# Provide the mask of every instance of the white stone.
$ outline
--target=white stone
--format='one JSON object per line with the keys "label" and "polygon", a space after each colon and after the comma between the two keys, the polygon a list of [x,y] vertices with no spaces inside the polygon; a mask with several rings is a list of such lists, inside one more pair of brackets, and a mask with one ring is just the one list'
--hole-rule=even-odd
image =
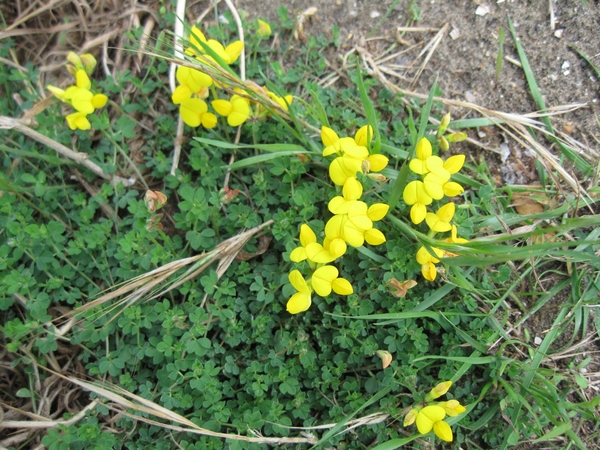
{"label": "white stone", "polygon": [[539,346],[543,341],[540,337],[536,336],[534,339],[534,344]]}
{"label": "white stone", "polygon": [[475,14],[480,16],[484,16],[489,13],[489,9],[487,6],[483,5],[479,5],[476,10],[475,13]]}

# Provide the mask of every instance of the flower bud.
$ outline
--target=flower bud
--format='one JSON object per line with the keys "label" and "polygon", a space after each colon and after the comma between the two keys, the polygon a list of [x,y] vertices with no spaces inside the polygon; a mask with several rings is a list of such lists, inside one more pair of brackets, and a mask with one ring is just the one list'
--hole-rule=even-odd
{"label": "flower bud", "polygon": [[440,383],[434,387],[426,397],[426,401],[430,401],[438,398],[444,395],[449,389],[452,384],[452,381],[446,381]]}
{"label": "flower bud", "polygon": [[443,136],[441,136],[438,140],[438,142],[437,142],[440,149],[440,150],[445,151],[449,150],[449,144],[445,137]]}
{"label": "flower bud", "polygon": [[377,173],[368,173],[366,176],[372,180],[378,182],[383,183],[389,180],[388,179],[388,178],[381,174]]}
{"label": "flower bud", "polygon": [[405,417],[403,424],[403,426],[408,426],[412,425],[415,421],[419,412],[420,408],[412,408]]}
{"label": "flower bud", "polygon": [[91,54],[87,53],[85,54],[80,56],[80,60],[86,73],[89,75],[93,72],[97,64],[96,60]]}
{"label": "flower bud", "polygon": [[451,119],[450,118],[450,112],[449,112],[445,115],[444,115],[438,128],[437,137],[441,137],[446,130],[447,129]]}
{"label": "flower bud", "polygon": [[227,185],[226,187],[220,190],[219,193],[219,201],[223,204],[227,204],[231,202],[239,193],[240,191],[236,189],[231,190]]}
{"label": "flower bud", "polygon": [[163,207],[167,200],[167,196],[159,191],[154,191],[148,190],[145,195],[145,199],[144,200],[147,208],[149,212],[154,212]]}
{"label": "flower bud", "polygon": [[464,141],[468,136],[466,133],[462,132],[456,132],[446,136],[448,142],[452,143]]}
{"label": "flower bud", "polygon": [[384,369],[388,367],[391,363],[393,358],[390,352],[383,350],[378,350],[374,353],[382,360],[382,368]]}
{"label": "flower bud", "polygon": [[267,37],[271,35],[272,33],[270,25],[266,22],[259,19],[257,22],[258,22],[258,26],[257,35],[261,37]]}

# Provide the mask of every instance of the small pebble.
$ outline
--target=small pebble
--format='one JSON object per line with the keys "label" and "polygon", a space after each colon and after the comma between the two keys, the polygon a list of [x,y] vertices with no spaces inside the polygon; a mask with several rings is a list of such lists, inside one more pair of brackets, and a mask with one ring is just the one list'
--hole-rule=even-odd
{"label": "small pebble", "polygon": [[374,19],[375,18],[379,17],[381,14],[377,11],[371,11],[370,16],[370,17]]}
{"label": "small pebble", "polygon": [[563,34],[564,30],[565,29],[558,29],[554,32],[554,36],[557,38],[561,38]]}
{"label": "small pebble", "polygon": [[539,346],[542,342],[543,340],[539,337],[536,336],[534,339],[534,344]]}
{"label": "small pebble", "polygon": [[475,14],[480,16],[484,16],[489,13],[489,9],[487,6],[483,5],[479,5],[476,10],[475,13]]}

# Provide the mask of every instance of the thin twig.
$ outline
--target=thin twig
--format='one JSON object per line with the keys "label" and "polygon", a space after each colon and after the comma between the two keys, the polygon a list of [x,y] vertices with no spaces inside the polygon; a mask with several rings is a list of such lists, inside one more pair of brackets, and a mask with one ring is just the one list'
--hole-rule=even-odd
{"label": "thin twig", "polygon": [[13,129],[20,132],[33,139],[51,148],[63,156],[72,160],[86,167],[99,176],[116,184],[121,183],[126,186],[131,186],[137,181],[133,178],[126,179],[118,176],[107,174],[98,165],[91,161],[86,153],[79,152],[75,152],[67,147],[52,139],[34,130],[23,123],[20,120],[4,116],[0,116],[0,129]]}

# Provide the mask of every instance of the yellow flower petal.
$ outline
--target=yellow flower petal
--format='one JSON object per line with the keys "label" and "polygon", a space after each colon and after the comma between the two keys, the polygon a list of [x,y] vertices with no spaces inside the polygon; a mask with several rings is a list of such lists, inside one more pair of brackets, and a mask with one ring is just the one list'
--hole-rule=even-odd
{"label": "yellow flower petal", "polygon": [[234,63],[239,57],[244,47],[244,45],[241,41],[237,40],[230,44],[225,48],[225,52],[227,56],[226,63],[230,64]]}
{"label": "yellow flower petal", "polygon": [[306,255],[309,260],[319,264],[325,264],[331,262],[337,258],[333,255],[320,244],[318,243],[311,243],[306,246]]}
{"label": "yellow flower petal", "polygon": [[206,103],[202,100],[195,98],[190,98],[180,104],[180,114],[184,123],[191,127],[198,127],[201,123],[202,115],[207,111],[207,107]]}
{"label": "yellow flower petal", "polygon": [[191,90],[187,84],[180,84],[175,90],[171,97],[173,104],[180,104],[187,100],[191,98],[192,94]]}
{"label": "yellow flower petal", "polygon": [[326,126],[322,126],[321,133],[321,139],[323,143],[326,147],[328,147],[332,145],[339,140],[339,138],[336,132],[330,128]]}
{"label": "yellow flower petal", "polygon": [[85,114],[81,112],[75,112],[77,113],[70,114],[66,116],[66,120],[71,130],[79,129],[83,131],[91,129],[91,125]]}
{"label": "yellow flower petal", "polygon": [[307,255],[306,250],[304,247],[297,247],[291,252],[290,256],[290,260],[294,262],[298,263],[307,259]]}
{"label": "yellow flower petal", "polygon": [[443,408],[439,406],[435,405],[431,405],[425,407],[418,412],[416,420],[416,424],[420,434],[427,434],[432,430],[434,423],[438,422],[443,420],[446,414]]}
{"label": "yellow flower petal", "polygon": [[431,144],[427,138],[423,137],[418,143],[416,147],[416,154],[417,158],[421,160],[425,160],[431,156],[432,154],[432,148]]}
{"label": "yellow flower petal", "polygon": [[298,291],[302,293],[306,293],[310,294],[311,291],[309,287],[301,273],[297,270],[294,270],[289,273],[288,278],[293,287]]}
{"label": "yellow flower petal", "polygon": [[348,178],[356,178],[356,173],[362,170],[362,161],[352,158],[338,157],[330,164],[329,170],[330,178],[336,185],[343,186]]}
{"label": "yellow flower petal", "polygon": [[314,272],[311,280],[312,286],[314,290],[318,295],[322,296],[326,296],[330,294],[332,289],[332,282],[337,278],[339,273],[337,268],[331,265],[327,265],[319,268]]}
{"label": "yellow flower petal", "polygon": [[[452,381],[443,381],[445,382],[438,383],[430,392],[427,398],[436,399],[443,395],[447,393],[452,384]],[[438,250],[440,249],[436,249],[433,251]],[[432,261],[435,262],[440,262],[438,261]]]}
{"label": "yellow flower petal", "polygon": [[91,88],[91,82],[89,78],[87,73],[83,69],[77,70],[75,75],[76,77],[76,83],[77,87],[81,89],[88,90]]}
{"label": "yellow flower petal", "polygon": [[211,102],[211,104],[215,111],[220,115],[226,117],[230,115],[233,110],[233,107],[230,101],[221,99],[217,100],[215,100]]}
{"label": "yellow flower petal", "polygon": [[91,114],[95,109],[92,103],[93,95],[89,90],[84,89],[80,88],[76,88],[76,89],[70,92],[71,99],[70,100],[73,107],[79,112],[86,114]]}
{"label": "yellow flower petal", "polygon": [[425,161],[415,158],[410,161],[409,166],[410,170],[415,173],[421,175],[427,174],[429,171],[425,162]]}
{"label": "yellow flower petal", "polygon": [[347,249],[347,245],[345,241],[340,238],[336,238],[330,239],[326,237],[323,244],[324,248],[328,250],[334,257],[336,259],[344,255]]}
{"label": "yellow flower petal", "polygon": [[450,427],[446,422],[442,421],[438,421],[433,424],[433,430],[436,436],[437,436],[444,441],[448,442],[452,442],[453,438],[452,431]]}
{"label": "yellow flower petal", "polygon": [[201,118],[201,122],[203,126],[204,127],[208,129],[214,128],[217,124],[217,117],[212,113],[207,112],[203,114]]}
{"label": "yellow flower petal", "polygon": [[461,154],[453,156],[449,158],[444,162],[443,166],[450,174],[454,174],[460,171],[464,164],[465,160],[465,155]]}
{"label": "yellow flower petal", "polygon": [[93,107],[96,108],[101,108],[105,106],[108,100],[108,97],[103,94],[99,93],[94,95],[91,101]]}
{"label": "yellow flower petal", "polygon": [[369,125],[365,125],[358,130],[355,135],[354,139],[357,145],[367,147],[370,143],[374,135],[374,128]]}
{"label": "yellow flower petal", "polygon": [[302,224],[300,230],[300,241],[303,247],[306,247],[308,244],[317,242],[317,238],[313,230],[308,225],[304,224]]}
{"label": "yellow flower petal", "polygon": [[332,287],[333,291],[339,295],[349,295],[353,293],[353,289],[352,286],[349,281],[343,278],[340,277],[335,279],[332,283]]}
{"label": "yellow flower petal", "polygon": [[389,205],[382,203],[378,203],[371,205],[368,209],[367,215],[373,222],[382,220],[385,216],[389,210]]}
{"label": "yellow flower petal", "polygon": [[448,197],[452,197],[457,196],[463,193],[464,192],[464,188],[459,184],[455,182],[448,182],[443,185],[443,193]]}
{"label": "yellow flower petal", "polygon": [[64,90],[57,87],[51,85],[47,85],[46,88],[55,96],[61,101],[65,101],[65,92]]}
{"label": "yellow flower petal", "polygon": [[372,220],[367,216],[368,208],[367,204],[361,201],[353,202],[348,211],[348,221],[358,228],[363,230],[367,230],[373,227]]}
{"label": "yellow flower petal", "polygon": [[331,199],[328,204],[328,208],[330,212],[337,215],[342,214],[347,214],[350,207],[355,201],[347,201],[344,197],[336,196]]}
{"label": "yellow flower petal", "polygon": [[427,213],[426,205],[419,203],[415,203],[412,207],[410,211],[410,213],[411,221],[415,224],[419,224],[424,220],[425,220]]}
{"label": "yellow flower petal", "polygon": [[344,228],[343,232],[344,240],[350,245],[357,248],[362,246],[364,244],[365,236],[365,230],[357,227],[348,219],[344,224]]}
{"label": "yellow flower petal", "polygon": [[355,178],[349,178],[344,184],[342,192],[344,199],[349,200],[358,200],[362,195],[363,191],[363,187],[361,183]]}
{"label": "yellow flower petal", "polygon": [[429,281],[434,281],[437,275],[437,271],[434,264],[430,262],[422,266],[421,270],[423,277]]}
{"label": "yellow flower petal", "polygon": [[287,311],[291,314],[297,314],[304,311],[308,310],[311,304],[311,297],[310,293],[296,292],[288,301],[286,307]]}
{"label": "yellow flower petal", "polygon": [[368,244],[376,246],[376,245],[380,245],[386,242],[386,240],[385,236],[380,230],[373,228],[370,229],[366,231],[365,230],[364,236],[365,240]]}
{"label": "yellow flower petal", "polygon": [[250,108],[248,102],[244,98],[233,96],[231,101],[232,107],[232,112],[228,115],[227,119],[229,126],[238,126],[245,122],[248,118],[250,114]]}
{"label": "yellow flower petal", "polygon": [[374,155],[370,155],[367,159],[369,163],[369,172],[379,172],[388,166],[389,160],[386,156],[379,154],[375,154]]}
{"label": "yellow flower petal", "polygon": [[444,409],[447,415],[453,417],[457,416],[462,413],[466,411],[466,408],[462,405],[457,400],[453,399],[442,403],[441,405]]}
{"label": "yellow flower petal", "polygon": [[419,203],[423,205],[427,205],[431,204],[433,200],[431,196],[426,192],[425,186],[423,182],[419,180],[415,180],[407,184],[403,192],[403,198],[407,205],[412,205],[416,203]]}
{"label": "yellow flower petal", "polygon": [[343,239],[344,234],[343,233],[344,225],[347,220],[347,215],[335,215],[326,223],[325,230],[326,238],[331,240],[338,239]]}

